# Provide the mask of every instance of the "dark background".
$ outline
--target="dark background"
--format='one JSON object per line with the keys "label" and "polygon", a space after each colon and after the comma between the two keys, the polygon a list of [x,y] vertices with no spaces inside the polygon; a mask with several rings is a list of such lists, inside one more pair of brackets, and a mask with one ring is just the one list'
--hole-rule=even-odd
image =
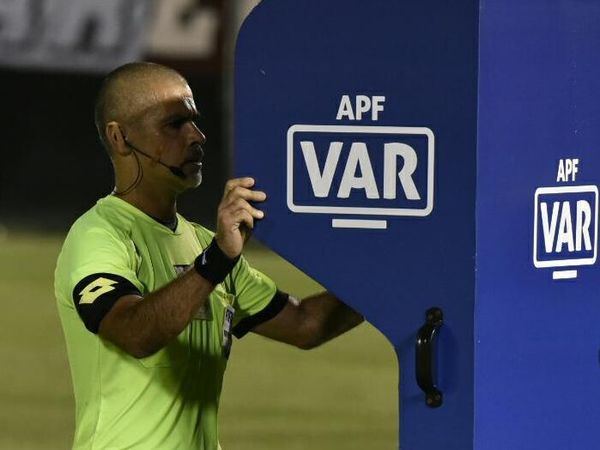
{"label": "dark background", "polygon": [[[0,114],[2,144],[0,166],[0,221],[11,228],[20,227],[58,231],[64,230],[99,198],[110,193],[113,187],[112,167],[109,158],[99,142],[93,120],[93,103],[103,76],[94,74],[18,71],[5,69],[0,71],[0,97],[3,101]],[[201,126],[208,139],[205,147],[204,180],[199,188],[182,196],[178,205],[179,211],[191,220],[212,226],[216,209],[229,166],[222,124],[223,103],[221,94],[222,80],[219,73],[187,76],[195,97],[197,106],[201,114]]]}
{"label": "dark background", "polygon": [[[55,65],[65,67],[63,73],[56,69],[9,67],[0,68],[0,156],[0,229],[3,225],[12,230],[24,229],[65,232],[76,219],[99,199],[112,191],[114,183],[111,161],[98,140],[93,114],[94,101],[102,80],[108,71],[79,71],[69,59]],[[191,0],[178,6],[174,20],[181,29],[194,28],[194,16],[210,9],[215,13],[216,35],[213,50],[202,56],[186,56],[154,53],[144,46],[138,59],[160,63],[179,71],[188,81],[194,93],[202,130],[207,137],[202,184],[198,189],[184,194],[179,200],[178,211],[190,219],[212,227],[224,183],[229,176],[231,163],[227,123],[229,95],[228,63],[232,60],[235,4],[219,0]],[[95,42],[96,27],[92,16],[79,41],[73,44],[76,48],[88,46]],[[151,8],[145,26],[148,30],[159,9]],[[41,37],[44,31],[32,26],[31,33],[39,32]],[[115,59],[113,67],[122,64]]]}

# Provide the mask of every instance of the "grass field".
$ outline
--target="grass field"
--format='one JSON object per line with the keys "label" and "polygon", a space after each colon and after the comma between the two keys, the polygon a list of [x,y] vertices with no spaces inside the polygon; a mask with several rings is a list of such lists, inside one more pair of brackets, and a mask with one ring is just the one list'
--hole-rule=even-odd
{"label": "grass field", "polygon": [[[365,324],[342,337],[315,350],[305,352],[252,335],[235,342],[226,375],[220,413],[220,434],[224,450],[338,450],[388,450],[397,448],[397,365],[391,346],[372,326]],[[72,440],[74,409],[69,370],[62,334],[54,302],[52,285],[54,265],[62,240],[61,236],[24,235],[0,231],[0,298],[3,306],[0,321],[0,449],[68,449]],[[275,255],[253,244],[246,254],[254,266],[269,273],[283,290],[302,296],[319,291],[319,286]]]}

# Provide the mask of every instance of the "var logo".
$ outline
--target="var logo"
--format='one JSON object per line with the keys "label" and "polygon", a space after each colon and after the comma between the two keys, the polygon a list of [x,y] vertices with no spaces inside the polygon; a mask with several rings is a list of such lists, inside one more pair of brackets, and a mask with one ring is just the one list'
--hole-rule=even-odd
{"label": "var logo", "polygon": [[[428,216],[433,209],[434,161],[434,134],[429,128],[405,127],[331,125],[294,125],[288,130],[287,199],[288,208],[294,212],[336,215],[381,216]],[[383,228],[387,226],[385,221],[333,219],[332,226],[339,227],[346,225],[364,228]]]}
{"label": "var logo", "polygon": [[594,264],[597,258],[598,218],[598,186],[558,186],[538,188],[535,193],[534,238],[533,256],[535,268],[561,268],[553,272],[553,279],[577,278],[577,271],[573,267]]}

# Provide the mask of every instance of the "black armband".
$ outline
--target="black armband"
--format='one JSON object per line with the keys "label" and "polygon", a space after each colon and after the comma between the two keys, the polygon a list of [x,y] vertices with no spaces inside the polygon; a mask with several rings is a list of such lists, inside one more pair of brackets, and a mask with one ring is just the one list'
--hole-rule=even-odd
{"label": "black armband", "polygon": [[223,281],[235,266],[239,259],[239,255],[235,258],[232,259],[225,255],[218,245],[214,238],[207,248],[195,259],[194,266],[196,272],[215,286]]}
{"label": "black armband", "polygon": [[141,295],[139,289],[128,280],[123,277],[114,274],[104,273],[96,273],[83,278],[75,287],[73,291],[73,300],[77,311],[87,329],[97,335],[100,323],[120,297],[127,295]]}
{"label": "black armband", "polygon": [[277,290],[270,302],[259,312],[243,319],[233,328],[233,333],[236,338],[241,338],[258,325],[267,321],[275,317],[286,305],[289,299],[289,295],[281,291]]}

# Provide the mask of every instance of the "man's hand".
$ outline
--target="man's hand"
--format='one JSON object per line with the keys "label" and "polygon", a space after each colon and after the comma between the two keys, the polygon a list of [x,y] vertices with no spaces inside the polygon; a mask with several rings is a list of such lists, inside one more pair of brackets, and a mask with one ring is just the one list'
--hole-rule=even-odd
{"label": "man's hand", "polygon": [[263,202],[266,198],[266,194],[261,191],[255,191],[251,189],[256,182],[253,178],[247,177],[229,180],[226,184],[223,197],[218,208],[216,240],[220,249],[230,258],[236,258],[242,251],[243,246],[250,230],[254,229],[254,220],[264,218],[264,213],[251,205],[250,202]]}

